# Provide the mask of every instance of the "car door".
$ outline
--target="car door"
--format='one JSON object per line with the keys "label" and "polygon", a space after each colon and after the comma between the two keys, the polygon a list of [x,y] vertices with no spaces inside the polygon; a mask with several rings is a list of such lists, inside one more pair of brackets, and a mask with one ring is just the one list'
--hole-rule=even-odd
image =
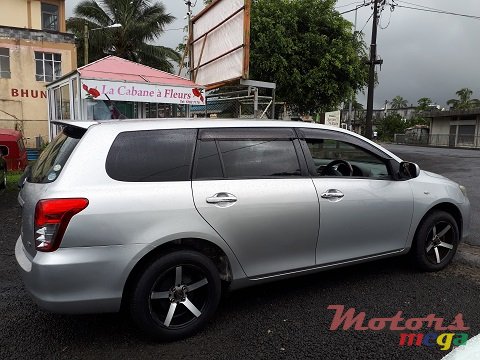
{"label": "car door", "polygon": [[[390,173],[389,159],[384,153],[370,144],[350,135],[332,130],[302,129],[302,145],[307,156],[307,161],[319,196],[320,208],[320,225],[316,256],[316,264],[324,264],[367,257],[397,251],[404,248],[409,233],[413,211],[413,196],[408,181],[395,181]],[[351,171],[347,164],[352,166]]]}
{"label": "car door", "polygon": [[194,199],[196,207],[205,220],[219,233],[232,249],[248,277],[253,277],[312,266],[315,264],[315,249],[319,226],[319,206],[316,191],[308,172],[299,142],[295,137],[295,132],[289,128],[256,128],[250,129],[204,129],[199,131],[192,185]]}

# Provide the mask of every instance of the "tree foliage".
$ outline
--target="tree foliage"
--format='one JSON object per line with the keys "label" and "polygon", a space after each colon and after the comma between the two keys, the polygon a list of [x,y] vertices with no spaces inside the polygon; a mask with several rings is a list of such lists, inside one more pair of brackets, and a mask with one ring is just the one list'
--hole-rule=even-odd
{"label": "tree foliage", "polygon": [[250,79],[277,82],[277,98],[287,102],[294,110],[304,113],[336,109],[342,101],[348,100],[352,94],[366,85],[368,73],[365,65],[366,47],[359,33],[352,33],[352,24],[343,18],[334,8],[335,0],[252,0],[251,21]]}
{"label": "tree foliage", "polygon": [[472,99],[471,97],[473,93],[472,89],[467,88],[463,88],[455,92],[459,99],[451,99],[447,101],[447,105],[449,105],[451,109],[456,110],[465,110],[480,107],[480,99]]}
{"label": "tree foliage", "polygon": [[[84,45],[84,25],[87,24],[89,28],[89,62],[97,60],[109,54],[117,56],[173,73],[173,67],[170,60],[178,62],[181,58],[175,50],[169,48],[152,44],[163,32],[166,25],[171,23],[175,18],[165,12],[164,4],[145,0],[83,0],[74,9],[74,17],[67,19],[67,29],[73,32],[79,40],[78,57],[78,64],[84,64],[83,53]],[[121,27],[91,31],[92,29],[105,28],[113,24],[121,24]]]}
{"label": "tree foliage", "polygon": [[393,109],[397,109],[404,108],[408,106],[408,100],[404,99],[402,96],[398,95],[397,94],[390,102],[392,110]]}
{"label": "tree foliage", "polygon": [[417,112],[430,110],[430,105],[433,103],[431,99],[427,97],[423,97],[419,99],[418,98],[417,105],[418,103],[417,109],[416,107]]}

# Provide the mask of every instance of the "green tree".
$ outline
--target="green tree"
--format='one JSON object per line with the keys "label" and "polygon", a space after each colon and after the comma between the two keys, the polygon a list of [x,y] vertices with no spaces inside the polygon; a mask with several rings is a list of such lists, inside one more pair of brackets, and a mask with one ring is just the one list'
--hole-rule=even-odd
{"label": "green tree", "polygon": [[391,108],[396,109],[404,108],[408,106],[408,101],[401,96],[399,95],[397,95],[391,100],[390,105],[391,103]]}
{"label": "green tree", "polygon": [[447,101],[447,105],[449,105],[451,109],[460,110],[465,110],[480,107],[480,99],[471,99],[473,92],[470,88],[463,88],[455,92],[459,99],[451,99]]}
{"label": "green tree", "polygon": [[348,101],[354,93],[366,85],[368,73],[365,65],[366,47],[360,33],[352,33],[352,24],[343,18],[334,8],[335,0],[252,0],[251,23],[250,79],[277,82],[277,97],[290,105],[294,111],[306,113],[336,109],[342,101]]}
{"label": "green tree", "polygon": [[74,17],[67,19],[67,29],[75,33],[79,40],[78,55],[79,66],[84,63],[83,59],[84,37],[83,33],[85,23],[91,29],[106,27],[115,24],[121,24],[121,27],[93,31],[89,31],[89,61],[95,61],[109,54],[117,56],[173,73],[173,66],[170,61],[180,62],[180,55],[174,50],[166,47],[153,44],[163,32],[166,25],[171,23],[175,18],[166,12],[163,3],[156,3],[149,0],[83,0],[74,8]]}
{"label": "green tree", "polygon": [[399,114],[395,113],[389,114],[383,119],[378,123],[377,128],[378,136],[380,140],[385,141],[394,141],[394,134],[403,134],[408,126],[409,125]]}
{"label": "green tree", "polygon": [[419,112],[422,111],[426,111],[430,110],[430,105],[433,103],[431,99],[427,97],[421,97],[417,102],[418,105],[416,109],[418,113]]}

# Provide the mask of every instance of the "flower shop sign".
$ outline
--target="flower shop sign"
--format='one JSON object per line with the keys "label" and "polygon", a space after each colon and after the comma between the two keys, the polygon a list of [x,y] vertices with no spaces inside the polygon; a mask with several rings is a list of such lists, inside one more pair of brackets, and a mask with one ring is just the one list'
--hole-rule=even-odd
{"label": "flower shop sign", "polygon": [[198,88],[171,86],[150,84],[138,83],[129,83],[109,81],[87,80],[81,80],[81,88],[82,98],[87,99],[125,101],[139,102],[162,103],[205,105],[204,89]]}

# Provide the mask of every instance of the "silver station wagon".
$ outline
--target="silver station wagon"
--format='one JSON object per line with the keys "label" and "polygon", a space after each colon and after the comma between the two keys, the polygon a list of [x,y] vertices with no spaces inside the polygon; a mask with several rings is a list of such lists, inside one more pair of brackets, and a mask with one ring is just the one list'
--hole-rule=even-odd
{"label": "silver station wagon", "polygon": [[26,287],[40,307],[53,312],[68,313],[112,312],[127,309],[138,326],[156,340],[175,340],[195,333],[214,315],[223,289],[231,289],[366,261],[409,253],[417,266],[424,271],[439,271],[450,263],[462,238],[468,236],[469,204],[464,187],[439,175],[420,170],[416,164],[403,161],[382,147],[358,135],[338,128],[297,122],[181,119],[61,123],[63,130],[48,146],[28,171],[18,199],[23,209],[23,222],[15,253]]}

